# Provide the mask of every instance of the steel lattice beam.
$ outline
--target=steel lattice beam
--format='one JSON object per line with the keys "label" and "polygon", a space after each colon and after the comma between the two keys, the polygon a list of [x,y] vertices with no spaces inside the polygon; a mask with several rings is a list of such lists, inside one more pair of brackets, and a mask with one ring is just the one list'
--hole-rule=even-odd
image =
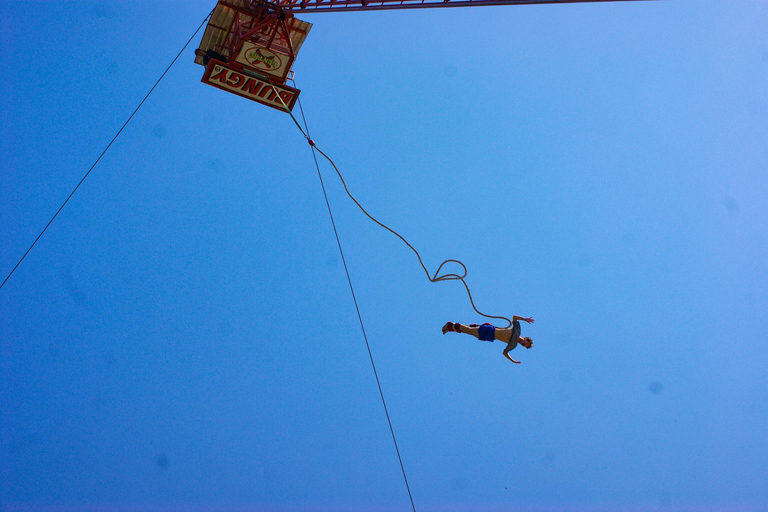
{"label": "steel lattice beam", "polygon": [[373,1],[369,0],[279,0],[273,4],[283,11],[294,13],[326,12],[335,11],[360,11],[429,8],[462,7],[512,5],[549,4],[583,3],[629,1],[650,1],[648,0],[377,0]]}

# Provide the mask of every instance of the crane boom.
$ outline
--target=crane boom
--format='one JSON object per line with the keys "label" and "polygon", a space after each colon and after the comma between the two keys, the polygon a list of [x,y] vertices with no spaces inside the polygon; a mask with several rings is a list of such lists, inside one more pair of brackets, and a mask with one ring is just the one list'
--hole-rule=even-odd
{"label": "crane boom", "polygon": [[360,11],[429,8],[462,7],[514,5],[549,4],[631,1],[649,1],[647,0],[377,0],[373,1],[369,0],[278,0],[275,5],[281,10],[294,13],[326,12],[335,11]]}
{"label": "crane boom", "polygon": [[292,78],[292,65],[312,25],[295,17],[295,13],[342,11],[358,11],[450,7],[472,7],[479,6],[634,1],[649,0],[218,0],[195,55],[195,62],[207,68],[201,82],[280,110],[292,109],[301,91],[285,83]]}

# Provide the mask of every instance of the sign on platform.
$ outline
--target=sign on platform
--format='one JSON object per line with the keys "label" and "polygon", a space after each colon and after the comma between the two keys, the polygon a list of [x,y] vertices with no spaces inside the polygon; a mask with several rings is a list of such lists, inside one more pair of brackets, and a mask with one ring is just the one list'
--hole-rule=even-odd
{"label": "sign on platform", "polygon": [[284,85],[271,84],[267,79],[254,77],[229,67],[223,63],[212,59],[208,64],[206,71],[203,77],[202,82],[244,97],[257,102],[280,110],[285,111],[284,103],[292,110],[301,91]]}
{"label": "sign on platform", "polygon": [[290,57],[270,50],[252,43],[248,41],[244,41],[240,50],[235,60],[240,63],[256,70],[284,78],[287,74],[290,67]]}

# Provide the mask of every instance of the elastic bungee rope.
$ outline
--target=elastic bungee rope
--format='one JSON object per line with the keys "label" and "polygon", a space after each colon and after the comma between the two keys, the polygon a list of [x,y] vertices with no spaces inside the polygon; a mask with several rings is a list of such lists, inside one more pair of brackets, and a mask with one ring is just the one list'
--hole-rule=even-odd
{"label": "elastic bungee rope", "polygon": [[[512,322],[509,318],[502,316],[488,315],[478,310],[474,302],[470,289],[465,280],[468,271],[464,263],[459,260],[453,259],[447,259],[440,264],[433,275],[431,275],[425,265],[419,252],[400,234],[371,215],[358,201],[351,193],[344,179],[342,174],[334,162],[328,155],[319,148],[314,140],[310,138],[281,97],[275,87],[271,84],[277,97],[283,105],[286,112],[290,115],[297,127],[308,142],[310,146],[316,150],[331,164],[344,187],[346,193],[363,213],[374,222],[396,236],[414,252],[429,281],[432,282],[451,281],[456,280],[461,281],[465,288],[472,307],[477,314],[486,318],[505,320],[508,324],[505,328],[511,327]],[[454,273],[439,274],[444,265],[449,263],[456,263],[461,266],[463,271],[461,275]]]}

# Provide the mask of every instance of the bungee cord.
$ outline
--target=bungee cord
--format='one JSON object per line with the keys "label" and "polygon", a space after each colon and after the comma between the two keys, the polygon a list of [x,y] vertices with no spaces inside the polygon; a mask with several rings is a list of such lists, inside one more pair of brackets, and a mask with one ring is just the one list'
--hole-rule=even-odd
{"label": "bungee cord", "polygon": [[[466,265],[458,259],[449,259],[442,261],[432,276],[423,261],[418,250],[396,231],[378,220],[369,213],[351,193],[342,174],[332,159],[318,147],[316,143],[301,126],[291,111],[277,92],[276,88],[272,85],[276,95],[313,150],[317,150],[333,167],[343,186],[347,195],[368,218],[397,237],[414,252],[421,266],[430,282],[452,281],[457,280],[462,283],[467,293],[471,306],[477,314],[486,318],[504,320],[508,323],[505,328],[511,327],[512,322],[508,317],[491,315],[479,311],[475,304],[469,287],[465,279],[468,273]],[[450,273],[440,274],[441,269],[448,263],[455,263],[461,266],[462,274]],[[299,105],[303,117],[303,110],[299,101]]]}
{"label": "bungee cord", "polygon": [[[464,263],[456,259],[450,259],[444,260],[439,266],[431,277],[419,253],[404,237],[394,230],[381,222],[368,213],[365,209],[354,197],[350,192],[338,168],[330,157],[321,150],[311,138],[308,143],[312,146],[331,163],[343,185],[347,194],[365,215],[377,224],[390,232],[396,236],[408,246],[416,255],[421,266],[430,282],[436,282],[456,280],[461,281],[465,288],[471,304],[475,312],[480,315],[487,318],[507,320],[508,324],[506,328],[511,326],[512,322],[509,318],[502,316],[488,315],[478,310],[474,302],[470,289],[465,280],[467,273],[467,269]],[[454,273],[448,273],[439,275],[440,270],[448,263],[456,263],[461,266],[463,271],[461,275]]]}

